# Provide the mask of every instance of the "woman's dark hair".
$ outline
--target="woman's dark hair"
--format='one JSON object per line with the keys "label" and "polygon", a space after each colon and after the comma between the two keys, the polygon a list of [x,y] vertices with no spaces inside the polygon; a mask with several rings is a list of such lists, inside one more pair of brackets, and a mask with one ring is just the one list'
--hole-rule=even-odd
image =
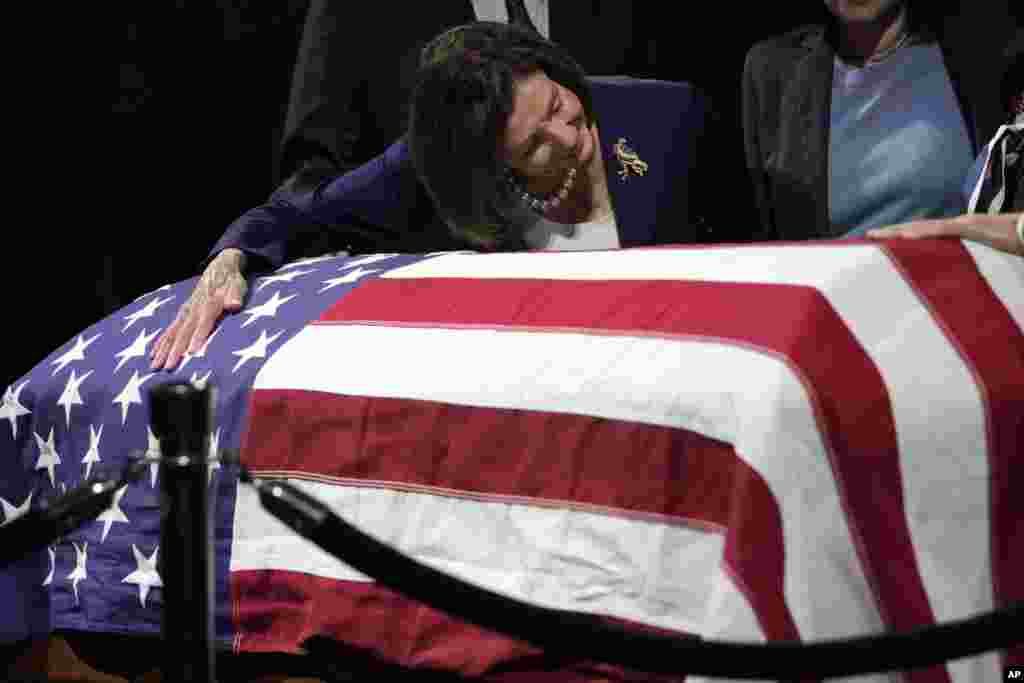
{"label": "woman's dark hair", "polygon": [[514,201],[505,182],[506,168],[500,154],[500,141],[513,107],[515,79],[539,69],[554,81],[576,93],[590,122],[594,120],[590,90],[583,71],[565,50],[528,28],[493,22],[480,22],[452,28],[431,41],[423,50],[411,101],[408,140],[412,162],[442,218],[457,236],[485,248],[508,248],[521,244],[521,236],[514,233],[507,213]]}

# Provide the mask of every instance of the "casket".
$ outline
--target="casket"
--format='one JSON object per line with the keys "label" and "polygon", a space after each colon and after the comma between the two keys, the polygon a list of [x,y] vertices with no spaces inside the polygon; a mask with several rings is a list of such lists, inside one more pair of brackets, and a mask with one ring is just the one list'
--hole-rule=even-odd
{"label": "casket", "polygon": [[[205,346],[170,372],[150,370],[148,352],[193,287],[195,279],[159,288],[69,340],[6,390],[0,415],[0,497],[6,522],[96,474],[160,449],[149,423],[149,390],[181,380],[218,387],[210,453],[236,448],[253,475],[290,481],[353,524],[424,564],[526,603],[603,617],[624,626],[743,642],[814,640],[905,630],[975,615],[1024,599],[1024,259],[953,239],[882,242],[857,241],[559,253],[328,256],[298,261],[251,281],[245,309],[222,320]],[[265,511],[233,465],[212,468],[208,485],[214,509],[218,639],[236,652],[303,652],[311,639],[328,639],[401,667],[506,681],[644,680],[644,675],[593,662],[547,656],[525,643],[471,625],[383,587],[291,531]],[[163,579],[159,573],[159,468],[154,464],[147,477],[124,488],[101,516],[0,573],[4,642],[54,630],[159,634]],[[926,680],[997,681],[1006,662],[1022,663],[1020,651],[993,652],[925,670]]]}

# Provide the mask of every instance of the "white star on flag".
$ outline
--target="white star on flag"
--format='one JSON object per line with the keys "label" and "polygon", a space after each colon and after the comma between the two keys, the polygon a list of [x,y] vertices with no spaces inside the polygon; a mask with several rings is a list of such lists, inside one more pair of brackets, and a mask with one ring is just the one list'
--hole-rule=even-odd
{"label": "white star on flag", "polygon": [[158,293],[162,291],[166,291],[172,288],[172,284],[167,284],[157,289],[142,295],[136,298],[133,303],[138,301],[150,295]]}
{"label": "white star on flag", "polygon": [[25,386],[29,383],[28,379],[14,390],[9,386],[5,391],[0,409],[0,419],[6,419],[10,421],[12,432],[12,437],[17,439],[17,420],[20,416],[31,414],[31,411],[24,407],[20,402],[20,395]]}
{"label": "white star on flag", "polygon": [[271,284],[279,282],[285,282],[290,283],[298,277],[315,272],[315,268],[308,270],[291,270],[281,275],[269,276],[265,276],[258,279],[258,283],[255,289],[256,293],[260,292],[263,288]]}
{"label": "white star on flag", "polygon": [[85,359],[85,350],[97,339],[103,334],[99,333],[86,341],[81,334],[79,335],[73,347],[55,360],[50,364],[58,366],[52,373],[54,376],[72,362]]}
{"label": "white star on flag", "polygon": [[115,355],[120,360],[114,370],[115,374],[123,365],[123,364],[132,358],[141,357],[146,356],[146,346],[155,338],[162,328],[158,328],[150,335],[146,336],[146,330],[145,328],[131,345]]}
{"label": "white star on flag", "polygon": [[111,403],[121,404],[122,410],[122,425],[126,424],[127,413],[131,404],[142,404],[140,389],[141,385],[157,373],[150,373],[140,377],[137,371],[134,371],[132,377],[125,386],[120,393]]}
{"label": "white star on flag", "polygon": [[89,478],[91,471],[92,464],[101,462],[99,451],[99,444],[104,427],[101,423],[97,432],[93,425],[90,425],[90,444],[86,454],[81,461],[86,466],[85,475],[85,479]]}
{"label": "white star on flag", "polygon": [[195,353],[186,352],[175,371],[176,372],[182,371],[188,363],[190,361],[194,358],[204,358],[210,344],[213,340],[220,332],[222,328],[219,324],[212,333],[206,340],[200,349]]}
{"label": "white star on flag", "polygon": [[4,515],[4,520],[0,523],[0,527],[4,526],[27,513],[30,506],[32,497],[34,492],[30,492],[25,501],[20,506],[15,506],[11,504],[5,499],[0,496],[0,504],[2,504]]}
{"label": "white star on flag", "polygon": [[145,307],[134,313],[124,317],[124,319],[129,321],[127,325],[122,329],[122,333],[127,331],[132,325],[140,319],[154,315],[157,309],[166,303],[176,298],[172,296],[165,299],[154,299],[147,303]]}
{"label": "white star on flag", "polygon": [[162,581],[157,571],[157,558],[159,546],[154,549],[152,556],[147,558],[133,543],[132,548],[138,568],[123,579],[123,583],[135,584],[139,586],[140,605],[145,608],[149,590],[153,587],[162,587]]}
{"label": "white star on flag", "polygon": [[339,267],[339,270],[343,270],[355,266],[359,266],[366,265],[384,260],[391,259],[399,254],[391,253],[389,254],[376,254],[349,260]]}
{"label": "white star on flag", "polygon": [[276,315],[278,310],[281,306],[297,296],[296,293],[282,299],[279,292],[275,292],[272,298],[260,305],[241,312],[242,314],[252,316],[240,326],[244,328],[261,317],[272,317]]}
{"label": "white star on flag", "polygon": [[79,387],[94,371],[90,370],[81,377],[77,377],[73,368],[62,394],[57,401],[57,405],[65,407],[66,418],[68,427],[70,428],[70,410],[73,405],[84,405],[80,394]]}
{"label": "white star on flag", "polygon": [[335,255],[328,254],[323,256],[304,259],[285,264],[278,268],[276,272],[280,272],[290,268],[293,268],[299,266],[306,266],[335,258]]}
{"label": "white star on flag", "polygon": [[218,428],[215,433],[211,435],[208,448],[208,486],[212,481],[214,470],[222,468],[219,459],[219,442],[222,428]]}
{"label": "white star on flag", "polygon": [[204,390],[212,374],[212,370],[208,370],[202,377],[197,372],[193,372],[190,379],[190,382],[197,390]]}
{"label": "white star on flag", "polygon": [[149,426],[147,426],[147,449],[145,455],[146,458],[157,459],[150,462],[151,488],[155,488],[156,480],[159,467],[158,459],[162,457],[159,440],[155,436]]}
{"label": "white star on flag", "polygon": [[72,581],[75,598],[76,607],[79,603],[78,588],[78,583],[88,577],[86,566],[87,558],[88,542],[86,541],[80,549],[78,543],[72,542],[76,552],[76,567],[66,578]]}
{"label": "white star on flag", "polygon": [[36,464],[35,469],[47,469],[49,473],[52,486],[56,488],[55,476],[54,471],[55,466],[61,463],[61,459],[55,448],[54,439],[54,428],[51,427],[48,438],[45,442],[38,433],[34,434],[40,454]]}
{"label": "white star on flag", "polygon": [[128,523],[130,521],[120,507],[120,502],[128,488],[128,484],[114,492],[114,495],[111,506],[97,517],[97,521],[104,521],[104,528],[101,537],[101,543],[105,541],[111,526],[114,522],[123,523]]}
{"label": "white star on flag", "polygon": [[55,549],[51,546],[47,548],[50,564],[50,568],[49,572],[42,585],[45,586],[51,585],[55,571]]}
{"label": "white star on flag", "polygon": [[355,270],[351,271],[340,277],[322,281],[326,286],[321,289],[318,293],[322,293],[340,284],[351,283],[358,281],[362,277],[379,271],[379,269],[364,269],[358,266]]}
{"label": "white star on flag", "polygon": [[284,330],[279,331],[269,338],[267,336],[267,331],[263,330],[258,340],[251,346],[231,353],[234,355],[240,356],[241,358],[231,372],[233,373],[238,370],[244,363],[253,358],[265,358],[268,346],[283,334]]}

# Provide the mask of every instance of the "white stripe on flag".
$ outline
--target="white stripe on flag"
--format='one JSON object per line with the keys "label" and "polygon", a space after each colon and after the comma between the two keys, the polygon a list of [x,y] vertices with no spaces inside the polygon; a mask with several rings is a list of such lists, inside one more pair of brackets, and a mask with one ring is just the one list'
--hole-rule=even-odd
{"label": "white stripe on flag", "polygon": [[[341,325],[306,329],[274,355],[257,377],[256,388],[293,388],[580,413],[658,424],[674,424],[729,442],[767,480],[783,511],[786,546],[786,599],[803,637],[831,637],[877,631],[879,622],[847,530],[831,471],[801,384],[782,363],[755,352],[696,342],[483,330],[422,330]],[[702,250],[632,250],[626,253],[449,255],[392,271],[387,278],[435,277],[593,279],[671,279],[804,285],[820,290],[879,369],[890,396],[897,431],[906,517],[930,603],[938,620],[966,617],[992,607],[984,414],[971,373],[883,251],[871,244],[803,247],[751,247]],[[969,245],[977,265],[1021,325],[1024,289],[1019,265]],[[950,665],[956,680],[969,680],[968,671],[991,673],[993,656]],[[356,363],[306,365],[306,358],[334,358],[339,347]],[[839,529],[809,528],[826,517]],[[820,595],[830,595],[830,605],[820,604]]]}
{"label": "white stripe on flag", "polygon": [[[375,487],[343,486],[292,479],[292,483],[321,500],[348,521],[424,564],[509,596],[551,608],[605,614],[696,634],[704,620],[724,542],[724,536],[679,525],[493,500],[476,500]],[[369,581],[366,576],[345,565],[269,516],[250,487],[239,487],[236,506],[231,571],[279,569],[350,581]]]}
{"label": "white stripe on flag", "polygon": [[[571,413],[687,429],[733,444],[738,454],[766,478],[781,507],[786,553],[786,597],[800,631],[838,636],[877,631],[881,626],[848,534],[829,464],[803,384],[781,360],[756,351],[712,343],[661,339],[511,331],[398,328],[350,325],[308,327],[282,347],[257,375],[255,389],[302,389],[348,395],[423,399],[463,405]],[[310,364],[307,359],[327,357],[341,347],[360,363],[331,365]],[[707,578],[687,572],[687,581],[704,583]],[[824,594],[832,596],[828,604],[812,597]]]}
{"label": "white stripe on flag", "polygon": [[1024,330],[1024,270],[1021,257],[1005,253],[980,244],[964,241],[964,245],[974,259],[981,274],[993,289],[1000,300],[1008,310],[1011,316],[1021,330]]}
{"label": "white stripe on flag", "polygon": [[811,245],[797,248],[784,246],[750,246],[703,249],[636,249],[624,251],[469,254],[453,253],[394,269],[380,276],[388,279],[438,278],[596,280],[695,280],[721,282],[753,282],[814,285],[841,280],[849,274],[856,275],[864,265],[886,260],[883,251],[872,244],[856,243],[834,245]]}
{"label": "white stripe on flag", "polygon": [[[715,592],[711,598],[703,635],[705,638],[732,642],[763,643],[765,639],[756,617],[745,600],[728,577],[724,576],[725,568],[720,566],[718,570],[719,575],[714,582]],[[722,678],[708,678],[700,676],[687,676],[686,683],[717,683],[730,680]]]}
{"label": "white stripe on flag", "polygon": [[[440,277],[575,279],[668,279],[804,285],[821,291],[880,370],[891,398],[899,441],[905,507],[926,590],[938,620],[963,618],[992,607],[985,418],[979,392],[967,367],[880,247],[857,242],[849,245],[766,246],[702,249],[657,249],[594,253],[450,255],[388,272],[387,278]],[[1024,281],[1019,259],[970,243],[968,250],[1018,323],[1024,327]],[[954,524],[963,531],[951,535],[945,524]],[[773,478],[754,464],[771,482]],[[954,494],[961,503],[948,500]]]}

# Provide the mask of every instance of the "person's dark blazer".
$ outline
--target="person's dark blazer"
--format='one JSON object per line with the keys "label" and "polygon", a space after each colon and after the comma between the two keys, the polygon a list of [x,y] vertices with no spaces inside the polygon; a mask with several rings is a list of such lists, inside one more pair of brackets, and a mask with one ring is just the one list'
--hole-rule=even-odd
{"label": "person's dark blazer", "polygon": [[[211,257],[227,247],[245,250],[256,271],[279,266],[288,260],[317,253],[307,246],[314,241],[324,253],[345,249],[357,253],[415,253],[468,248],[447,233],[417,178],[402,137],[369,162],[312,190],[280,189],[268,203],[248,211],[231,225],[211,252]],[[702,191],[693,184],[704,177],[698,168],[701,138],[706,135],[710,109],[706,98],[690,84],[619,77],[589,79],[600,132],[609,188],[623,247],[696,242],[695,202]],[[645,175],[619,175],[622,165],[614,147],[620,138],[647,166]]]}
{"label": "person's dark blazer", "polygon": [[[356,5],[342,0],[311,0],[293,74],[275,186],[304,168],[313,184],[327,174],[347,172],[377,155],[406,130],[409,98],[421,48],[443,30],[476,20],[471,0],[432,0],[428,2],[373,0]],[[550,38],[567,49],[589,75],[649,75],[654,71],[649,56],[655,53],[648,39],[636,40],[634,3],[611,0],[558,0],[549,4]]]}
{"label": "person's dark blazer", "polygon": [[[742,110],[745,153],[761,224],[757,239],[801,240],[839,236],[831,224],[828,197],[829,127],[834,55],[834,26],[807,26],[754,45],[747,54],[742,83]],[[1002,0],[977,4],[971,12],[954,13],[921,27],[937,37],[975,155],[1002,122],[1003,111],[998,92],[1003,48],[1014,25]]]}

